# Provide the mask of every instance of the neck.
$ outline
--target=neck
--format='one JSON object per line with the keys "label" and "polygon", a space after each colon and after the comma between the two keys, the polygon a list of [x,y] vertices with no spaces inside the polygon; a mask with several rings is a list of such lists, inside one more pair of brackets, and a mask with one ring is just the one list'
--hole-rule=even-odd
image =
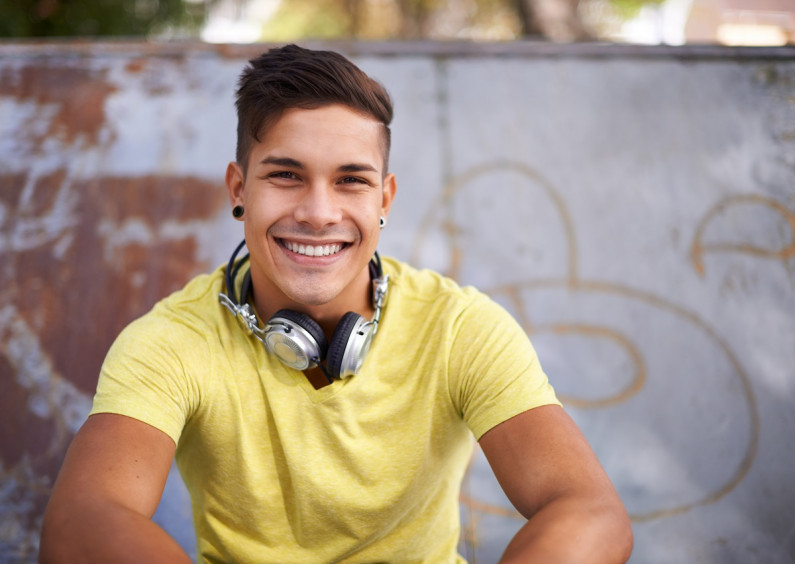
{"label": "neck", "polygon": [[319,304],[308,304],[295,301],[275,287],[269,279],[259,280],[255,272],[251,273],[252,278],[251,289],[248,299],[253,306],[261,323],[267,321],[279,310],[288,309],[306,314],[318,324],[329,340],[341,318],[348,312],[354,312],[367,319],[372,319],[375,310],[373,300],[373,285],[369,270],[365,270],[352,284],[330,302]]}

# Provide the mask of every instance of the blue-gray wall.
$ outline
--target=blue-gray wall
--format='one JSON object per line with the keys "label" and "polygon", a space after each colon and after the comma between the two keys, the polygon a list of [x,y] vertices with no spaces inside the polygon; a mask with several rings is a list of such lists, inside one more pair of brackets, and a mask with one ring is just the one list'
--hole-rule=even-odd
{"label": "blue-gray wall", "polygon": [[[583,428],[631,513],[637,539],[632,563],[782,563],[795,561],[795,180],[795,50],[592,46],[340,43],[323,45],[346,53],[389,88],[396,105],[391,166],[398,178],[398,196],[380,250],[419,265],[432,267],[488,291],[524,324],[567,408]],[[225,199],[223,172],[234,151],[233,87],[242,65],[263,46],[88,44],[0,44],[0,350],[0,562],[33,560],[42,508],[69,439],[85,417],[104,351],[122,326],[193,275],[223,262],[241,234]],[[481,455],[477,452],[462,493],[464,528],[461,552],[473,562],[494,562],[521,521],[502,496]],[[178,479],[171,480],[156,518],[192,550],[187,500]]]}

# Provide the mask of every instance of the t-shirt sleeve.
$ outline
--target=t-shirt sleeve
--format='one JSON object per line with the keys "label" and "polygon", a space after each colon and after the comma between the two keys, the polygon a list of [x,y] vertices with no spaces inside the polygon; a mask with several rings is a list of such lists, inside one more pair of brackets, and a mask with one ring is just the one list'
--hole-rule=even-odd
{"label": "t-shirt sleeve", "polygon": [[135,321],[125,328],[110,348],[101,369],[96,392],[90,414],[111,413],[132,417],[163,431],[178,443],[182,431],[196,404],[196,395],[188,377],[189,366],[202,361],[199,357],[207,347],[196,346],[196,339],[177,325],[153,318],[151,314]]}
{"label": "t-shirt sleeve", "polygon": [[552,387],[542,369],[535,351],[526,333],[511,315],[498,304],[482,294],[478,294],[457,319],[455,337],[451,347],[450,367],[451,395],[466,423],[477,440],[490,429],[514,416],[530,409],[544,405],[560,405]]}

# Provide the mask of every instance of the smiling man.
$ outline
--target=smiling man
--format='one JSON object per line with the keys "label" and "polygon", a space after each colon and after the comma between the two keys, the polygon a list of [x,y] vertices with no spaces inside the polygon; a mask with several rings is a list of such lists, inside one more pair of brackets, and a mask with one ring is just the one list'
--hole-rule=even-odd
{"label": "smiling man", "polygon": [[376,250],[381,218],[387,217],[396,189],[394,175],[385,173],[386,160],[379,141],[385,126],[372,118],[340,104],[331,104],[314,109],[288,108],[250,152],[246,171],[239,163],[230,163],[226,179],[231,201],[245,210],[245,238],[251,254],[251,274],[258,313],[267,317],[281,307],[301,309],[331,329],[346,311],[371,312],[368,265]]}
{"label": "smiling man", "polygon": [[174,457],[191,496],[199,562],[460,562],[458,492],[476,438],[510,501],[528,520],[507,548],[503,561],[550,563],[625,562],[633,539],[624,507],[584,438],[559,404],[522,329],[503,309],[477,290],[375,253],[397,189],[394,175],[388,172],[392,106],[386,90],[339,54],[288,46],[262,54],[243,71],[237,95],[238,141],[236,160],[227,167],[226,184],[234,217],[244,223],[245,238],[226,265],[189,283],[123,331],[109,352],[101,372],[92,412],[70,447],[45,515],[41,546],[42,562],[183,562],[188,556],[152,519]]}

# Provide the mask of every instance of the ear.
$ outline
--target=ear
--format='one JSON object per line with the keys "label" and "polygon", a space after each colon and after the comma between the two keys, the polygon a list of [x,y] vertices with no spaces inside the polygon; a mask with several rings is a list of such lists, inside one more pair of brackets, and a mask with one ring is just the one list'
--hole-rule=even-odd
{"label": "ear", "polygon": [[381,215],[386,218],[388,215],[397,190],[396,179],[394,173],[388,173],[384,180],[382,192]]}
{"label": "ear", "polygon": [[242,168],[237,162],[230,162],[227,167],[225,178],[226,185],[230,202],[232,206],[245,204],[243,196],[245,184],[245,176]]}

